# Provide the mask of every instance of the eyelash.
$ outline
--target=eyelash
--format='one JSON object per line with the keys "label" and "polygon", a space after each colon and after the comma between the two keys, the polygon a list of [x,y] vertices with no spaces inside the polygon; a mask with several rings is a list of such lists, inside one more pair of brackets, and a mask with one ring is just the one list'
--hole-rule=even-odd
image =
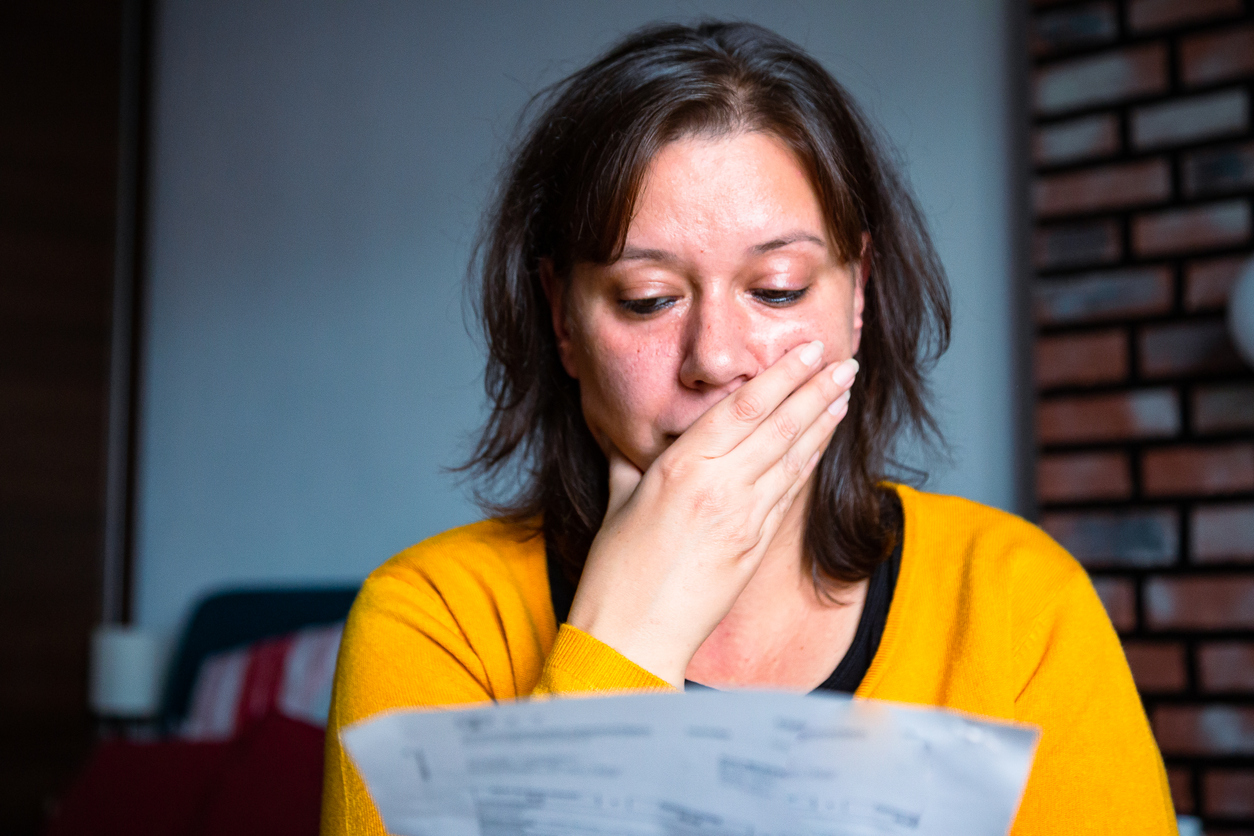
{"label": "eyelash", "polygon": [[677,297],[648,297],[637,299],[625,299],[618,302],[619,306],[628,313],[640,316],[647,316],[661,311],[673,305]]}
{"label": "eyelash", "polygon": [[[618,302],[620,308],[629,313],[639,316],[646,316],[660,312],[672,306],[678,297],[664,297],[649,297],[637,299],[625,299]],[[784,307],[799,301],[807,292],[806,288],[794,290],[784,290],[764,289],[752,291],[753,296],[759,301],[773,307]]]}
{"label": "eyelash", "polygon": [[807,288],[792,290],[784,290],[766,289],[753,291],[755,298],[766,304],[777,307],[783,307],[799,301],[807,292]]}

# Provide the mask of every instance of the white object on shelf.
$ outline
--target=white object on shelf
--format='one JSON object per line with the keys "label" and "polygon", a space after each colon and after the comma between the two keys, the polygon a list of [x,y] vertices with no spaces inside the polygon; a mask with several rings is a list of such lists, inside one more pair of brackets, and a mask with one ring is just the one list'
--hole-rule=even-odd
{"label": "white object on shelf", "polygon": [[1240,277],[1232,289],[1228,305],[1228,326],[1234,344],[1241,355],[1249,365],[1254,366],[1254,259],[1250,259],[1246,264]]}
{"label": "white object on shelf", "polygon": [[99,626],[93,632],[91,641],[90,706],[96,714],[107,717],[141,719],[155,716],[159,706],[161,681],[160,668],[162,655],[160,641],[151,633],[132,627],[113,624]]}

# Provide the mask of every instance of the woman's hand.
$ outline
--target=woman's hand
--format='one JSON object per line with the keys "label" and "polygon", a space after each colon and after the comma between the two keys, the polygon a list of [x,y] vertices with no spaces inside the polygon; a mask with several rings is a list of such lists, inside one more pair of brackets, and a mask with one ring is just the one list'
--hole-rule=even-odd
{"label": "woman's hand", "polygon": [[844,417],[857,362],[849,359],[818,370],[823,346],[817,341],[795,349],[712,407],[642,473],[615,449],[609,455],[609,502],[605,519],[591,547],[568,621],[659,677],[681,687],[689,660],[727,613],[753,575],[792,504],[798,499],[839,421]]}

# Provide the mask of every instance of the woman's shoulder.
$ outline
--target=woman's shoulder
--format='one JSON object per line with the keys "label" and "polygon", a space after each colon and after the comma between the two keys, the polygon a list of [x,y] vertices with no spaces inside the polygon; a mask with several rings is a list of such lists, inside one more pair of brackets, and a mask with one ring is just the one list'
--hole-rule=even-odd
{"label": "woman's shoulder", "polygon": [[397,707],[478,702],[530,693],[557,628],[552,624],[542,537],[528,526],[491,520],[449,530],[407,548],[376,569],[365,581],[348,616],[338,657],[332,728]]}
{"label": "woman's shoulder", "polygon": [[[902,562],[881,649],[887,646],[882,670],[865,695],[934,703],[995,716],[1014,716],[1014,700],[1037,661],[1045,655],[1057,626],[1107,624],[1102,607],[1082,566],[1041,529],[1017,515],[962,498],[928,493],[894,485],[901,500],[904,519]],[[957,692],[945,690],[957,680],[982,685]]]}
{"label": "woman's shoulder", "polygon": [[1061,546],[1037,526],[1015,514],[960,497],[929,493],[902,486],[894,486],[901,498],[905,520],[905,556],[928,581],[963,588],[964,594],[984,592],[1004,598],[1020,616],[1029,617],[1063,594],[1090,586],[1084,568]]}
{"label": "woman's shoulder", "polygon": [[1042,529],[1018,515],[962,497],[925,492],[902,485],[893,485],[901,500],[907,528],[907,545],[913,539],[931,554],[952,559],[958,556],[971,561],[1023,564],[1020,568],[1041,573],[1067,575],[1084,572],[1077,561]]}
{"label": "woman's shoulder", "polygon": [[497,519],[489,519],[447,530],[402,550],[371,573],[363,586],[363,594],[369,596],[385,592],[421,592],[446,598],[451,594],[459,598],[489,595],[504,588],[522,591],[525,596],[535,587],[547,593],[544,541],[537,524]]}
{"label": "woman's shoulder", "polygon": [[401,551],[377,569],[375,573],[386,573],[400,569],[438,565],[451,561],[459,563],[490,561],[513,562],[544,554],[543,537],[538,524],[498,519],[488,519],[446,530],[419,542]]}

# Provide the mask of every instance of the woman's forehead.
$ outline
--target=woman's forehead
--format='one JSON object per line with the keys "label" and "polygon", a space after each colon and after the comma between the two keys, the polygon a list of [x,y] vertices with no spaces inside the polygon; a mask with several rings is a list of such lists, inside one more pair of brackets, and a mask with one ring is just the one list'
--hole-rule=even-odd
{"label": "woman's forehead", "polygon": [[715,137],[693,136],[668,143],[650,160],[627,232],[621,258],[675,256],[694,258],[712,253],[748,257],[759,256],[794,245],[828,247],[828,227],[816,191],[795,155],[780,139],[768,134],[747,132]]}

